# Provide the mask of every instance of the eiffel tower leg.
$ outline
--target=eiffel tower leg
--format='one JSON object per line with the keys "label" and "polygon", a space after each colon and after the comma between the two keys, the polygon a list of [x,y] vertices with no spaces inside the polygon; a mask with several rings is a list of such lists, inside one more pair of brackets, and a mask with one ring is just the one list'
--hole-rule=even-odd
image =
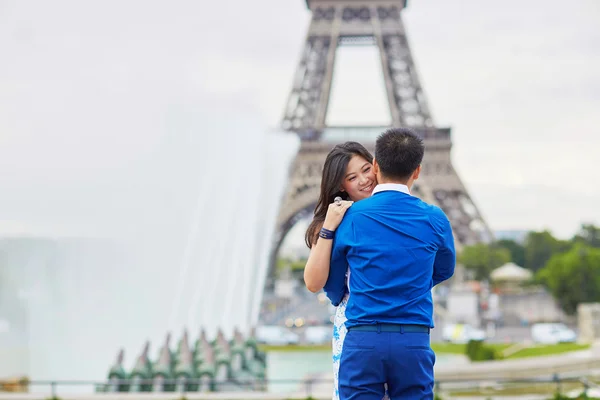
{"label": "eiffel tower leg", "polygon": [[[423,90],[420,84],[416,68],[411,53],[400,14],[390,14],[384,17],[380,13],[379,18],[372,18],[374,35],[380,51],[382,66],[386,83],[386,88],[392,117],[393,125],[397,127],[405,126],[414,127],[433,127],[433,122],[427,105],[427,101]],[[385,28],[390,18],[393,22],[393,29]]]}
{"label": "eiffel tower leg", "polygon": [[339,36],[339,20],[336,15],[336,10],[332,8],[326,12],[313,15],[299,65],[296,71],[293,87],[288,100],[282,123],[282,129],[297,132],[302,139],[316,139],[320,131],[324,128],[328,105],[335,58]]}
{"label": "eiffel tower leg", "polygon": [[283,241],[290,230],[300,219],[312,217],[319,194],[323,165],[327,154],[334,145],[317,141],[304,141],[301,146],[300,150],[292,166],[289,183],[279,211],[270,262],[269,277],[273,277],[276,266],[276,258]]}
{"label": "eiffel tower leg", "polygon": [[[462,183],[451,188],[445,188],[433,187],[432,190],[435,201],[444,211],[450,220],[455,238],[460,246],[471,245],[483,242],[485,243],[493,240],[493,234],[483,219],[477,207],[462,184]],[[452,172],[454,179],[458,180],[458,175],[454,172]],[[452,167],[447,167],[453,171]]]}
{"label": "eiffel tower leg", "polygon": [[324,128],[328,109],[331,90],[331,85],[333,77],[334,67],[339,38],[339,27],[340,23],[339,18],[334,18],[331,28],[330,44],[327,56],[326,76],[322,86],[321,94],[316,121],[316,126],[320,129]]}
{"label": "eiffel tower leg", "polygon": [[[392,126],[399,127],[402,125],[401,114],[398,103],[396,102],[393,82],[391,76],[391,72],[388,67],[389,63],[388,56],[385,51],[381,23],[378,17],[373,17],[371,21],[373,25],[373,36],[378,47],[382,66],[382,70],[384,77],[385,86],[388,103],[392,120]],[[372,11],[373,15],[377,15],[373,7]],[[400,17],[398,13],[398,21]]]}
{"label": "eiffel tower leg", "polygon": [[439,205],[451,221],[456,244],[459,251],[463,246],[483,242],[487,242],[493,239],[493,234],[487,225],[452,164],[451,155],[450,129],[442,129],[430,128],[422,131],[426,150],[422,165],[423,169],[420,177],[416,184],[419,188],[419,197],[429,203]]}

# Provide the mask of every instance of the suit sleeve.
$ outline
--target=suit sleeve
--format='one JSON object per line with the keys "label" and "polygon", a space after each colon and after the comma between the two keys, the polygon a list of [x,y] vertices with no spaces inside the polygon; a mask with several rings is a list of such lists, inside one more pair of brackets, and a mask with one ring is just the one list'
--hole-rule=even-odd
{"label": "suit sleeve", "polygon": [[351,224],[344,220],[337,230],[333,245],[331,258],[329,275],[326,283],[324,287],[324,291],[334,306],[338,306],[347,292],[346,277],[348,266],[346,255],[348,247],[348,234],[351,231],[350,226]]}
{"label": "suit sleeve", "polygon": [[440,242],[438,246],[438,250],[435,257],[433,269],[433,286],[443,282],[453,276],[456,262],[456,255],[452,230],[449,220],[443,212],[439,209],[439,214],[436,219],[436,227],[438,231]]}

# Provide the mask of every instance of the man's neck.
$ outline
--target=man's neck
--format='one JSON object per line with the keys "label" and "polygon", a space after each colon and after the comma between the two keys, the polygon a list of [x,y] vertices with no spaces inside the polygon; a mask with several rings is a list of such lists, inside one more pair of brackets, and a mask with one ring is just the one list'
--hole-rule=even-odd
{"label": "man's neck", "polygon": [[382,178],[382,179],[378,181],[378,184],[398,184],[407,186],[410,190],[412,187],[412,182],[411,180],[407,181],[403,181],[386,179]]}

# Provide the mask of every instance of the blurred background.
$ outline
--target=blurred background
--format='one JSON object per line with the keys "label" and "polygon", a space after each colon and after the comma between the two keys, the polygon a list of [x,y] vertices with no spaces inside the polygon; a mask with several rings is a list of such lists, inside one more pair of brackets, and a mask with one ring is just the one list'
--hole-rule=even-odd
{"label": "blurred background", "polygon": [[[323,293],[313,294],[304,289],[302,274],[308,254],[303,235],[313,213],[323,156],[335,144],[352,138],[369,146],[386,126],[395,125],[378,46],[339,46],[335,54],[327,112],[322,126],[284,126],[303,65],[312,13],[304,0],[209,1],[78,1],[0,0],[0,335],[0,391],[48,392],[49,386],[34,381],[86,381],[94,384],[62,385],[60,391],[168,391],[176,388],[156,379],[206,379],[195,386],[177,386],[188,391],[263,391],[293,395],[317,378],[311,389],[330,397],[332,315],[336,312]],[[554,370],[531,372],[531,380],[563,373],[596,379],[600,361],[594,342],[600,337],[600,194],[598,182],[600,135],[600,5],[596,0],[413,1],[398,3],[414,70],[436,128],[444,129],[445,149],[437,159],[448,164],[449,179],[431,165],[417,195],[442,206],[451,218],[459,246],[459,267],[454,278],[434,290],[437,326],[432,335],[440,378],[454,378],[450,370],[460,368],[466,378],[475,369],[489,373],[464,380],[497,382],[511,375],[516,361],[527,358],[529,371],[550,364]],[[105,385],[101,382],[138,377],[155,383]],[[309,192],[303,201],[291,195],[305,185]],[[459,182],[457,188],[438,190],[447,180]]]}

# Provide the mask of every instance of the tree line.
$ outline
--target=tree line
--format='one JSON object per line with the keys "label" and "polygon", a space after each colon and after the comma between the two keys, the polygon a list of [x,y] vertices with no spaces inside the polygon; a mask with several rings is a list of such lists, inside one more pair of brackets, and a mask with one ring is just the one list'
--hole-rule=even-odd
{"label": "tree line", "polygon": [[533,272],[534,276],[532,283],[544,285],[553,295],[565,312],[572,314],[576,311],[577,305],[582,302],[600,302],[600,228],[592,224],[582,224],[578,232],[569,240],[556,239],[549,230],[528,232],[522,243],[508,239],[498,240],[488,244],[479,244],[463,248],[458,260],[472,275],[477,280],[488,280],[492,271],[508,262],[512,262]]}

